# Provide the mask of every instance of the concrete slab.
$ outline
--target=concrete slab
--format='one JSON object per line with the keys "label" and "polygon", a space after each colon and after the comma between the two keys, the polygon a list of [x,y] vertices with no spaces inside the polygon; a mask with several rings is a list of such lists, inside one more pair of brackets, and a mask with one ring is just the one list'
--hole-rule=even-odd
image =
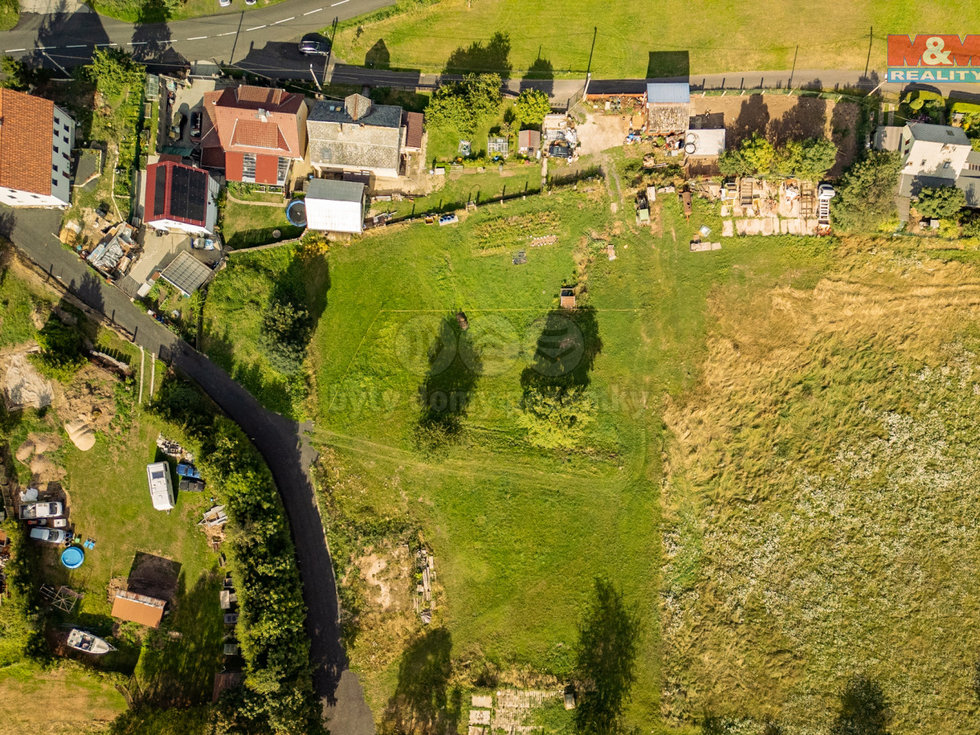
{"label": "concrete slab", "polygon": [[722,224],[722,237],[732,237],[734,234],[734,221],[730,220],[724,220]]}

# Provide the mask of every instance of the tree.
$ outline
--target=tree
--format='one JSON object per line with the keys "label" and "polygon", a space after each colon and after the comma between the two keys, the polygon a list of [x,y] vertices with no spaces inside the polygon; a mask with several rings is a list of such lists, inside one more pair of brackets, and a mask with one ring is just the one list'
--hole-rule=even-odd
{"label": "tree", "polygon": [[517,417],[518,424],[527,431],[528,440],[534,445],[549,449],[572,449],[583,442],[586,429],[594,420],[594,405],[587,397],[582,387],[541,383],[526,387],[522,403],[523,412]]}
{"label": "tree", "polygon": [[91,63],[84,68],[84,74],[97,88],[105,96],[111,98],[116,97],[121,94],[127,87],[131,88],[142,85],[145,73],[145,67],[135,62],[132,56],[119,49],[107,48],[96,48]]}
{"label": "tree", "polygon": [[837,148],[832,141],[825,138],[811,138],[801,141],[789,141],[778,153],[779,162],[778,167],[782,173],[806,179],[819,179],[835,164],[837,153]]}
{"label": "tree", "polygon": [[519,129],[538,128],[542,123],[545,115],[549,114],[551,110],[550,102],[547,94],[541,90],[533,89],[526,89],[520,92],[513,109],[514,120]]}
{"label": "tree", "polygon": [[867,157],[853,165],[843,177],[837,189],[838,196],[832,201],[832,215],[835,223],[841,230],[856,231],[874,231],[888,221],[896,217],[895,196],[897,181],[901,163],[898,154],[889,152],[872,152]]}
{"label": "tree", "polygon": [[890,714],[880,684],[864,676],[855,676],[846,685],[840,696],[840,711],[831,729],[832,735],[888,735],[888,725]]}
{"label": "tree", "polygon": [[501,103],[500,78],[499,74],[467,74],[462,81],[441,86],[435,91],[426,110],[427,120],[433,125],[454,128],[463,135],[472,134],[481,123],[497,114]]}
{"label": "tree", "polygon": [[942,187],[927,187],[922,189],[917,196],[914,206],[919,215],[926,218],[949,219],[956,219],[960,211],[967,206],[964,191],[955,186],[944,186]]}
{"label": "tree", "polygon": [[271,303],[263,320],[261,343],[267,358],[275,369],[288,374],[298,371],[303,362],[311,328],[311,320],[305,308],[286,301],[275,300]]}
{"label": "tree", "polygon": [[739,148],[724,153],[719,162],[719,166],[723,174],[731,176],[758,175],[765,176],[772,173],[777,159],[775,148],[766,138],[755,132],[751,137],[743,140]]}
{"label": "tree", "polygon": [[31,72],[22,61],[6,55],[0,58],[0,74],[4,77],[0,81],[0,87],[21,91],[27,91],[31,85],[32,76]]}
{"label": "tree", "polygon": [[595,579],[595,595],[580,625],[576,669],[576,676],[580,684],[581,694],[575,717],[576,730],[584,735],[609,735],[620,731],[622,709],[630,697],[630,691],[635,679],[635,661],[638,649],[640,622],[635,606],[625,603],[621,593],[610,583],[602,579]]}

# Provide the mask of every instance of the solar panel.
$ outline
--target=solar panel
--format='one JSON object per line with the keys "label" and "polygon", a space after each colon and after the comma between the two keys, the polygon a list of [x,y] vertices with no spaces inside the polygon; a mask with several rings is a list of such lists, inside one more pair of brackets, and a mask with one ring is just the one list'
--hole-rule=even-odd
{"label": "solar panel", "polygon": [[166,211],[166,195],[167,173],[165,168],[161,167],[157,167],[156,172],[154,195],[154,215],[158,216],[165,215]]}
{"label": "solar panel", "polygon": [[206,172],[183,167],[174,166],[172,170],[171,199],[171,215],[199,222],[204,221],[207,207],[207,182],[208,176]]}

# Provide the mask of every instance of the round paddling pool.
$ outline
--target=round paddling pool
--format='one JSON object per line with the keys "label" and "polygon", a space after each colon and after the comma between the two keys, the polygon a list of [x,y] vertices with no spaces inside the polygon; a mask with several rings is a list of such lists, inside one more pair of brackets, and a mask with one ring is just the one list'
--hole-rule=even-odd
{"label": "round paddling pool", "polygon": [[84,560],[84,551],[80,548],[76,546],[70,546],[63,551],[61,555],[61,561],[63,565],[69,569],[75,569],[81,566]]}
{"label": "round paddling pool", "polygon": [[287,220],[295,226],[301,227],[305,227],[307,223],[307,218],[305,202],[303,199],[295,199],[287,207],[286,212]]}

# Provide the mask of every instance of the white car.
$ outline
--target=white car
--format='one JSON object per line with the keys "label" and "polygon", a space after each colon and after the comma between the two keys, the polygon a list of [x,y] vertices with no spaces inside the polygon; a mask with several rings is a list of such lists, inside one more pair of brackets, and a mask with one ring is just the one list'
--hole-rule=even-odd
{"label": "white car", "polygon": [[218,0],[220,8],[221,7],[229,7],[231,4],[231,0]]}
{"label": "white car", "polygon": [[66,534],[64,530],[42,527],[35,527],[30,530],[29,535],[31,539],[57,544],[65,542]]}
{"label": "white car", "polygon": [[818,188],[818,199],[825,200],[833,199],[836,195],[835,190],[831,184],[820,184]]}
{"label": "white car", "polygon": [[59,516],[63,514],[63,506],[61,502],[34,502],[21,505],[19,514],[20,518],[25,520],[44,519]]}

